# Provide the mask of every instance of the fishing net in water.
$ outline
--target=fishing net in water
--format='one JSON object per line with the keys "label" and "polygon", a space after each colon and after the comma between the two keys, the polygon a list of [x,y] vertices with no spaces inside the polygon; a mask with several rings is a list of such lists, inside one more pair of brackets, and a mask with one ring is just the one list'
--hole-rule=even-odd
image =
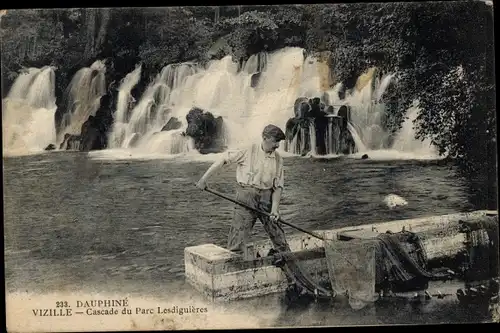
{"label": "fishing net in water", "polygon": [[447,279],[447,273],[434,273],[427,270],[427,256],[419,238],[411,232],[401,232],[399,233],[383,233],[371,238],[356,238],[346,241],[334,240],[324,241],[325,254],[332,288],[339,295],[343,294],[348,296],[350,306],[354,309],[360,309],[379,299],[379,289],[390,287],[393,291],[406,291],[427,289],[429,280]]}
{"label": "fishing net in water", "polygon": [[367,305],[374,302],[378,299],[378,294],[375,287],[376,283],[376,255],[378,248],[378,241],[374,239],[355,239],[350,241],[324,241],[324,247],[332,289],[339,295],[343,294],[348,296],[350,306],[354,309],[358,310],[363,308]]}

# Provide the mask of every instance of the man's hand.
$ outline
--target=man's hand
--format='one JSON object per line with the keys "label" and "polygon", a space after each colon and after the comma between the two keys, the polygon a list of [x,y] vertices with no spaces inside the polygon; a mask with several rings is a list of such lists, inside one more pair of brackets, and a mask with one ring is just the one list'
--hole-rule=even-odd
{"label": "man's hand", "polygon": [[196,183],[196,187],[201,190],[205,190],[207,186],[206,180],[203,178],[202,178]]}
{"label": "man's hand", "polygon": [[270,214],[270,218],[272,222],[278,222],[278,221],[280,217],[279,212],[275,211],[272,211]]}

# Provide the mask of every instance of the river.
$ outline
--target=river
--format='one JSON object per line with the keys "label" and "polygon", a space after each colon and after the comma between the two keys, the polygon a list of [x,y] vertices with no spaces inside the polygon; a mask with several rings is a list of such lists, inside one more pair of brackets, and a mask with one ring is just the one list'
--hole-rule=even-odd
{"label": "river", "polygon": [[[107,158],[106,153],[95,152],[87,153],[57,151],[52,153],[4,158],[4,224],[6,289],[8,293],[25,292],[39,294],[73,292],[128,295],[132,297],[153,297],[163,300],[194,300],[205,302],[183,280],[183,252],[185,247],[207,243],[213,243],[224,247],[232,215],[232,204],[195,188],[194,184],[217,156],[183,156],[164,158]],[[460,178],[454,169],[435,161],[395,159],[362,160],[353,156],[321,159],[305,157],[288,156],[284,159],[286,184],[281,206],[282,218],[306,229],[324,229],[382,221],[461,212],[486,208],[475,205],[474,192],[466,180]],[[280,312],[275,296],[260,299],[244,301],[232,309],[240,314],[255,306],[264,314],[257,316],[258,326],[377,323],[409,321],[408,317],[387,313],[360,318],[358,314],[351,318],[327,315],[332,310],[321,310],[314,306],[305,309]],[[229,167],[213,178],[209,185],[229,195],[234,192],[234,167]],[[448,309],[438,311],[434,321],[453,320],[466,321],[466,317]],[[400,195],[409,204],[391,209],[383,200],[389,194]],[[266,238],[263,227],[257,222],[253,235],[254,239]],[[418,316],[410,318],[412,323],[419,322]],[[423,315],[421,322],[433,320]],[[286,233],[297,232],[285,226]],[[251,324],[244,319],[242,328]]]}

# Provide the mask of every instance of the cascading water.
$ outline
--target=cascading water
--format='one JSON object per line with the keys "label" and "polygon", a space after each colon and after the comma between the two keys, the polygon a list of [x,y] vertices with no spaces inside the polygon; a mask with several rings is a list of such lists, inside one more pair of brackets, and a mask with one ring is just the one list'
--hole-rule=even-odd
{"label": "cascading water", "polygon": [[118,93],[116,109],[114,116],[113,128],[109,136],[109,146],[112,148],[119,147],[125,138],[124,139],[129,111],[133,102],[131,93],[132,89],[136,86],[140,79],[142,66],[140,64],[131,72],[126,75],[126,76],[121,82]]}
{"label": "cascading water", "polygon": [[340,153],[352,153],[356,148],[348,134],[351,130],[345,121],[347,114],[341,116],[337,114],[339,107],[346,103],[339,101],[335,102],[333,96],[338,96],[338,86],[331,89],[331,78],[329,66],[323,57],[310,56],[305,59],[303,66],[303,72],[297,85],[299,87],[294,104],[295,117],[289,117],[286,128],[289,134],[294,134],[286,140],[287,151],[301,155],[325,155],[334,156]]}
{"label": "cascading water", "polygon": [[[395,74],[391,73],[378,77],[376,68],[372,68],[358,78],[355,87],[341,96],[342,83],[338,83],[331,89],[324,89],[325,84],[321,84],[321,80],[325,81],[325,74],[321,75],[320,64],[324,64],[311,57],[304,62],[304,68],[317,66],[319,75],[315,75],[313,70],[307,70],[308,76],[302,76],[303,86],[309,89],[301,89],[300,97],[305,97],[306,102],[310,97],[318,97],[321,102],[334,107],[327,112],[326,120],[321,118],[310,118],[308,126],[305,118],[290,119],[290,129],[295,132],[294,137],[287,141],[288,151],[300,155],[308,154],[333,155],[340,152],[352,154],[369,152],[372,157],[378,156],[374,151],[381,152],[381,158],[407,158],[410,154],[412,158],[436,158],[435,150],[428,141],[420,142],[416,137],[410,121],[416,117],[415,108],[410,108],[406,113],[411,117],[404,124],[402,129],[395,141],[391,141],[391,134],[390,129],[386,128],[387,106],[383,102],[383,97],[390,84],[395,82]],[[348,107],[350,112],[339,114],[344,105]],[[348,121],[343,125],[341,124],[343,117],[347,117]],[[347,125],[347,132],[343,131],[344,125]],[[313,106],[309,100],[309,107]],[[306,138],[304,143],[304,134]]]}
{"label": "cascading water", "polygon": [[363,142],[361,138],[358,134],[358,131],[356,130],[351,122],[349,122],[347,126],[348,126],[348,130],[349,130],[352,136],[356,146],[359,152],[363,152],[367,151],[367,149]]}
{"label": "cascading water", "polygon": [[[147,88],[127,119],[117,114],[115,119],[126,120],[120,125],[116,124],[111,137],[115,138],[112,148],[132,148],[144,153],[174,154],[192,151],[195,147],[192,138],[184,134],[188,124],[186,117],[189,111],[196,107],[223,118],[226,143],[229,149],[239,147],[260,139],[262,128],[271,122],[285,129],[286,121],[293,115],[294,103],[298,97],[312,98],[322,96],[328,100],[328,105],[333,105],[335,110],[324,134],[326,154],[332,154],[339,150],[340,141],[345,148],[346,137],[338,132],[340,117],[336,114],[340,105],[348,105],[351,111],[347,129],[358,152],[388,149],[389,133],[384,128],[385,105],[381,101],[385,91],[394,78],[394,74],[387,74],[379,80],[374,69],[361,76],[353,90],[346,92],[344,99],[339,97],[340,83],[326,91],[324,74],[319,68],[325,64],[312,56],[305,56],[302,48],[285,48],[269,54],[263,53],[253,56],[240,66],[229,57],[209,62],[205,67],[191,63],[166,65]],[[289,152],[296,154],[315,146],[318,138],[310,134],[315,132],[314,124],[307,126],[307,135],[311,145],[304,146],[304,134],[299,131],[295,137],[287,143]],[[167,129],[169,122],[174,118],[182,124],[176,129]]]}
{"label": "cascading water", "polygon": [[368,150],[375,150],[387,148],[389,136],[389,132],[385,130],[382,123],[385,115],[385,105],[381,102],[381,98],[394,77],[394,74],[388,74],[383,76],[381,80],[375,79],[375,69],[370,69],[368,72],[360,76],[356,85],[351,92],[347,92],[344,99],[340,99],[338,92],[342,89],[342,84],[338,83],[333,89],[327,92],[331,105],[346,105],[350,106],[351,112],[350,117],[351,117],[349,129],[355,141],[362,141],[355,144],[359,151]]}
{"label": "cascading water", "polygon": [[314,123],[310,123],[309,126],[309,134],[310,138],[309,139],[311,147],[311,153],[312,155],[316,155],[317,153],[316,146],[317,148],[316,141],[316,129]]}
{"label": "cascading water", "polygon": [[266,125],[270,123],[274,124],[284,129],[288,118],[293,114],[293,107],[295,99],[306,91],[310,90],[311,80],[307,79],[312,76],[313,67],[307,65],[304,58],[304,54],[302,49],[294,48],[288,48],[269,55],[266,70],[262,72],[259,84],[252,92],[254,97],[248,102],[248,118],[238,118],[233,116],[234,121],[239,123],[245,135],[231,141],[235,145],[248,143],[250,141],[255,141],[260,139],[262,128]]}
{"label": "cascading water", "polygon": [[[187,125],[186,115],[194,106],[224,118],[225,135],[229,147],[237,147],[259,139],[263,127],[269,123],[273,123],[284,128],[286,121],[293,112],[293,103],[296,97],[302,94],[311,95],[319,88],[319,83],[309,78],[316,76],[316,68],[305,63],[303,50],[299,48],[286,48],[271,54],[260,53],[249,58],[241,67],[229,57],[210,62],[205,68],[191,64],[170,65],[164,68],[144,93],[136,107],[132,110],[125,137],[137,136],[133,147],[156,153],[168,153],[185,152],[192,148],[192,142],[186,137],[181,145],[179,137]],[[160,131],[171,117],[175,117],[183,124],[179,130]],[[124,143],[130,140],[124,139],[120,145],[125,148]],[[162,141],[173,142],[169,144]]]}
{"label": "cascading water", "polygon": [[[135,107],[131,110],[129,120],[121,115],[116,115],[115,126],[111,134],[114,139],[111,148],[127,148],[136,147],[140,149],[145,144],[150,150],[157,148],[166,152],[178,150],[179,142],[184,140],[178,131],[172,131],[161,133],[162,128],[172,116],[171,107],[175,105],[178,93],[178,88],[184,84],[186,78],[195,74],[198,70],[196,65],[191,63],[186,63],[182,64],[173,64],[165,66],[161,71],[146,89],[143,95]],[[177,137],[172,140],[172,150],[158,142],[158,138],[166,136],[170,137],[173,135]],[[153,145],[151,140],[156,141]],[[122,122],[117,124],[120,119]]]}
{"label": "cascading water", "polygon": [[401,130],[398,133],[394,141],[392,148],[398,151],[403,152],[410,153],[424,157],[437,158],[438,154],[436,149],[428,139],[422,141],[415,139],[415,129],[414,122],[418,116],[420,109],[417,101],[414,101],[413,105],[407,110],[407,119],[403,122]]}
{"label": "cascading water", "polygon": [[58,136],[58,144],[62,141],[65,133],[76,135],[80,135],[82,125],[91,115],[94,116],[100,105],[100,98],[106,94],[105,73],[106,68],[104,62],[99,60],[94,62],[91,66],[80,69],[73,77],[69,85],[65,94],[65,99],[64,103],[65,111],[63,115]]}
{"label": "cascading water", "polygon": [[336,153],[338,150],[337,146],[340,139],[340,131],[338,131],[338,127],[334,127],[333,124],[332,118],[328,118],[327,132],[325,136],[326,150],[327,154],[331,155]]}
{"label": "cascading water", "polygon": [[375,97],[375,102],[380,103],[383,96],[383,95],[391,82],[394,78],[394,73],[389,73],[391,74],[386,75],[376,84]]}
{"label": "cascading water", "polygon": [[415,138],[415,131],[413,127],[413,121],[417,116],[419,111],[417,103],[407,110],[408,119],[403,124],[401,129],[392,143],[389,141],[390,133],[388,129],[384,129],[383,123],[386,115],[386,105],[381,102],[385,92],[395,78],[395,74],[391,73],[384,75],[381,79],[375,78],[375,70],[371,69],[359,78],[356,86],[351,92],[347,92],[345,98],[341,100],[338,93],[342,86],[341,84],[337,84],[332,90],[328,92],[329,100],[334,104],[345,104],[350,106],[351,110],[351,118],[348,127],[359,153],[363,153],[371,151],[370,155],[374,158],[373,152],[378,151],[382,154],[378,158],[405,158],[411,155],[411,158],[437,158],[436,150],[428,140],[422,141]]}
{"label": "cascading water", "polygon": [[22,73],[17,77],[12,86],[7,97],[2,101],[3,107],[2,119],[4,155],[20,155],[41,152],[50,144],[54,142],[56,136],[55,123],[56,100],[55,95],[55,68],[46,66],[40,69],[36,68],[29,68],[26,72]]}
{"label": "cascading water", "polygon": [[264,52],[260,52],[249,57],[249,58],[243,65],[243,66],[242,70],[247,73],[250,74],[258,73],[262,72],[266,69],[267,65],[268,58],[268,54]]}

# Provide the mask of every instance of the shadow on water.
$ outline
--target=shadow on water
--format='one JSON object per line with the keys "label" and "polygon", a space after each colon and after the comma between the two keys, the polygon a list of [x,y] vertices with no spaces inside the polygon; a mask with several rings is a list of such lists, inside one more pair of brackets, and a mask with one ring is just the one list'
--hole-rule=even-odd
{"label": "shadow on water", "polygon": [[473,306],[460,306],[453,295],[449,299],[435,300],[420,304],[403,299],[387,301],[379,301],[358,310],[351,309],[345,297],[338,297],[335,301],[331,300],[316,301],[307,299],[291,304],[286,301],[284,296],[278,294],[260,297],[256,299],[234,302],[234,307],[240,309],[263,309],[274,312],[275,316],[272,325],[280,327],[309,326],[374,325],[429,324],[486,322],[490,321],[491,317],[486,309]]}

